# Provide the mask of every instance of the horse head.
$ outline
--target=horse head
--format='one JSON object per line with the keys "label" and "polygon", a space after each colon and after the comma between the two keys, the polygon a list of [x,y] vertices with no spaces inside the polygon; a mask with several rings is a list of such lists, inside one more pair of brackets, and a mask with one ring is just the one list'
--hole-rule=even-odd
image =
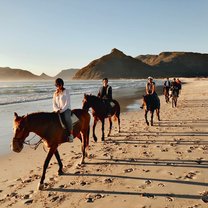
{"label": "horse head", "polygon": [[26,127],[26,121],[25,116],[18,116],[16,112],[14,114],[13,128],[14,134],[12,141],[11,148],[14,152],[21,152],[21,151],[23,148],[23,144],[25,140],[25,139],[29,134],[29,132]]}
{"label": "horse head", "polygon": [[85,93],[84,95],[84,99],[82,101],[82,109],[88,111],[89,111],[89,107],[90,109],[88,98],[90,96]]}
{"label": "horse head", "polygon": [[149,109],[151,104],[151,95],[143,95],[143,106],[146,108],[144,109]]}
{"label": "horse head", "polygon": [[147,95],[143,95],[143,106],[147,106],[148,100]]}

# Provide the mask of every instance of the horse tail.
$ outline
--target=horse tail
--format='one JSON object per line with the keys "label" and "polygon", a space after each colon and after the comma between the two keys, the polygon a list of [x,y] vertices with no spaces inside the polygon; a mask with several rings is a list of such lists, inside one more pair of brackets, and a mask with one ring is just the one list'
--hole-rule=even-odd
{"label": "horse tail", "polygon": [[117,121],[117,117],[115,113],[113,116],[113,121],[116,122]]}
{"label": "horse tail", "polygon": [[119,101],[114,100],[113,101],[115,105],[114,109],[115,107],[115,112],[113,116],[113,120],[114,122],[117,121],[118,117],[119,119],[120,111],[120,106],[118,102]]}

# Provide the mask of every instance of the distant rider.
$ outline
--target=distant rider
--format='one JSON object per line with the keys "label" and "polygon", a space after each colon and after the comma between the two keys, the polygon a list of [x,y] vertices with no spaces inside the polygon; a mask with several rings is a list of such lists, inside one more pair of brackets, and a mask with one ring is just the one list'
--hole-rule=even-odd
{"label": "distant rider", "polygon": [[179,78],[177,78],[176,81],[178,85],[179,91],[179,95],[180,93],[182,88],[182,84]]}
{"label": "distant rider", "polygon": [[165,81],[163,86],[164,92],[166,91],[169,97],[169,92],[171,85],[171,83],[168,77],[166,80],[167,81]]}
{"label": "distant rider", "polygon": [[174,94],[175,91],[178,98],[179,96],[179,90],[180,86],[179,85],[176,81],[176,78],[173,78],[173,82],[172,80],[171,85],[172,94]]}
{"label": "distant rider", "polygon": [[112,100],[112,87],[108,85],[108,78],[104,78],[102,81],[103,86],[101,87],[100,88],[97,96],[101,98],[105,103],[107,110],[107,115],[109,115],[110,117],[111,113],[111,108],[112,108],[110,104],[110,103]]}
{"label": "distant rider", "polygon": [[160,101],[158,96],[156,92],[156,89],[155,82],[153,82],[153,78],[152,77],[148,77],[148,81],[146,85],[146,94],[148,95],[152,95],[154,100],[158,103],[159,106],[160,102]]}

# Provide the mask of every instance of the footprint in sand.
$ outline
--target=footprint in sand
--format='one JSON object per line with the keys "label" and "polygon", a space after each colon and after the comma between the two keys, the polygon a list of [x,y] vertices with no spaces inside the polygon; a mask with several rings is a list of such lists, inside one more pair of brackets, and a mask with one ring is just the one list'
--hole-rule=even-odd
{"label": "footprint in sand", "polygon": [[202,199],[203,202],[208,203],[208,192],[204,192],[201,199]]}
{"label": "footprint in sand", "polygon": [[127,173],[134,171],[134,169],[132,168],[128,168],[130,169],[125,169],[124,172]]}
{"label": "footprint in sand", "polygon": [[196,175],[198,172],[199,171],[191,171],[183,177],[185,178],[183,179],[194,179]]}
{"label": "footprint in sand", "polygon": [[171,197],[166,197],[166,198],[169,202],[173,202],[171,201],[175,200]]}

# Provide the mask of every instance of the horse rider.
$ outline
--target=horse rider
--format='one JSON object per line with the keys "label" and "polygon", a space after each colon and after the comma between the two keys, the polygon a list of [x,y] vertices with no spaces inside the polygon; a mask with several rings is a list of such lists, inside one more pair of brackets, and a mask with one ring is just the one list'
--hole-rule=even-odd
{"label": "horse rider", "polygon": [[102,98],[105,104],[107,109],[107,115],[110,116],[111,114],[111,108],[112,108],[110,103],[112,100],[112,88],[109,84],[108,86],[108,78],[103,78],[102,82],[103,86],[101,87],[100,88],[97,96],[101,98],[101,100]]}
{"label": "horse rider", "polygon": [[153,82],[153,77],[148,77],[148,82],[146,84],[146,94],[148,95],[152,95],[154,100],[159,104],[160,102],[159,98],[156,92],[156,89],[155,82]]}
{"label": "horse rider", "polygon": [[179,78],[177,78],[176,81],[178,83],[179,93],[179,95],[182,88],[182,84]]}
{"label": "horse rider", "polygon": [[164,92],[166,89],[166,91],[169,97],[169,92],[171,85],[171,83],[168,77],[167,78],[165,82],[164,82],[163,86]]}
{"label": "horse rider", "polygon": [[74,137],[73,136],[73,127],[71,117],[71,103],[69,90],[64,88],[64,82],[61,78],[57,78],[55,81],[56,90],[53,95],[53,110],[58,113],[60,113],[61,117],[63,117],[65,121],[65,123],[67,130],[69,142],[73,142]]}
{"label": "horse rider", "polygon": [[176,81],[176,78],[173,78],[173,82],[172,80],[171,85],[172,95],[175,90],[176,93],[178,98],[179,96],[179,90],[180,86],[179,85]]}

